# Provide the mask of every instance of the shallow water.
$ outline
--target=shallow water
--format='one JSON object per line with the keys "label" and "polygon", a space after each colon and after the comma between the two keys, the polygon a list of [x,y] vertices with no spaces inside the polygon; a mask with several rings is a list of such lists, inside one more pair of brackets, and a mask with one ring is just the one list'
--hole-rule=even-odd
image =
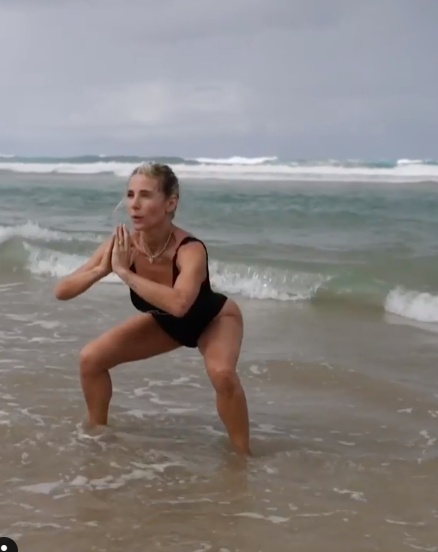
{"label": "shallow water", "polygon": [[31,548],[36,552],[60,546],[67,551],[81,549],[108,550],[228,550],[233,552],[307,550],[437,550],[438,526],[436,429],[438,410],[433,362],[438,350],[432,334],[384,321],[374,315],[365,320],[339,310],[322,317],[309,306],[291,308],[281,314],[275,338],[266,329],[276,321],[277,309],[273,302],[264,306],[263,323],[259,324],[261,310],[242,300],[247,327],[240,371],[250,405],[254,457],[245,462],[231,452],[215,411],[213,394],[197,351],[179,350],[165,357],[113,369],[114,394],[109,428],[99,434],[87,434],[80,425],[85,411],[77,376],[77,352],[85,342],[131,312],[122,293],[115,293],[112,285],[104,286],[69,304],[53,303],[48,282],[29,283],[1,287],[3,313],[0,329],[1,464],[0,513],[4,534],[16,539],[21,550]]}

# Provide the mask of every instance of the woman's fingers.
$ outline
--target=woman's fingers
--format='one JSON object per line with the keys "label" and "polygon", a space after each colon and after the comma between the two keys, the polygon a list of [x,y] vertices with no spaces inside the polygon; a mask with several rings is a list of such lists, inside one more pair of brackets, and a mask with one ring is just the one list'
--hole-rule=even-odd
{"label": "woman's fingers", "polygon": [[122,232],[124,244],[124,248],[127,249],[128,249],[130,241],[130,238],[129,233],[126,227],[126,225],[123,225],[122,228]]}
{"label": "woman's fingers", "polygon": [[119,224],[116,229],[117,241],[117,245],[120,247],[124,246],[123,245],[123,234],[121,229],[121,225]]}
{"label": "woman's fingers", "polygon": [[117,248],[127,250],[130,246],[130,235],[126,225],[122,224],[118,224],[114,232],[115,243]]}

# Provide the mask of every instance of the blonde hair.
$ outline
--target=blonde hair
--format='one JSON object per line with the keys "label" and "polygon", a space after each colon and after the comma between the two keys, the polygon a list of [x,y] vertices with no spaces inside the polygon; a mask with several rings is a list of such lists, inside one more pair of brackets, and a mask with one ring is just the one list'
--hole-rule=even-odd
{"label": "blonde hair", "polygon": [[[179,193],[180,191],[178,178],[173,171],[170,166],[160,163],[148,162],[150,163],[143,163],[136,167],[131,173],[130,177],[137,175],[141,175],[153,178],[157,180],[159,185],[160,190],[166,198],[176,195],[179,199]],[[125,199],[122,200],[115,209],[114,212],[124,203]],[[170,214],[172,219],[175,215],[175,211]]]}

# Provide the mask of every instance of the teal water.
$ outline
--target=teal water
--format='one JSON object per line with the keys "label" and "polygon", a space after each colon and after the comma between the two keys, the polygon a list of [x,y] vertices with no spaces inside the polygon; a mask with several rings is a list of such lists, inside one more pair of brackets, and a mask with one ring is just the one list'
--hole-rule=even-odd
{"label": "teal water", "polygon": [[[438,322],[438,187],[433,183],[405,184],[265,181],[189,179],[182,179],[182,193],[176,222],[205,240],[209,248],[213,281],[220,290],[257,300],[307,301],[321,308],[326,304],[390,312],[408,319],[429,323]],[[119,221],[124,220],[123,211],[113,211],[123,196],[125,179],[111,175],[47,175],[0,173],[0,273],[22,272],[35,277],[58,277],[79,266]]]}

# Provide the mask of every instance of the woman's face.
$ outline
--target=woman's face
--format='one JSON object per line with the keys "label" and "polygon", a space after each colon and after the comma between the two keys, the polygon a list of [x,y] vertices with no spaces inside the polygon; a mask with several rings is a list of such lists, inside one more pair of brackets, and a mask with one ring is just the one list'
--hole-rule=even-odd
{"label": "woman's face", "polygon": [[176,207],[174,197],[166,198],[160,189],[159,182],[155,178],[139,174],[131,177],[128,184],[126,202],[127,210],[135,230],[146,230],[160,225]]}

